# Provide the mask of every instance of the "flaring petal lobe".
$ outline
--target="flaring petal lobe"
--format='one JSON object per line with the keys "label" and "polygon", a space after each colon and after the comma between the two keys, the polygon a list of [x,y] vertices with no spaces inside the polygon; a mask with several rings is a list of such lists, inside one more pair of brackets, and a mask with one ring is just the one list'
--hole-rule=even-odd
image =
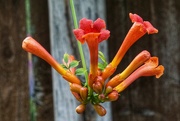
{"label": "flaring petal lobe", "polygon": [[84,31],[85,34],[91,32],[93,27],[93,21],[86,18],[82,18],[79,23],[79,29],[85,30]]}

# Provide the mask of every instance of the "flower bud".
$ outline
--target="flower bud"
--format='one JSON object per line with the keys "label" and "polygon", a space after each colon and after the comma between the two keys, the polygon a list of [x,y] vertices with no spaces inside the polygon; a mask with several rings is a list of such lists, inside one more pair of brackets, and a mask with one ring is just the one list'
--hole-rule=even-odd
{"label": "flower bud", "polygon": [[96,81],[100,82],[102,85],[103,87],[104,84],[104,80],[101,76],[97,76]]}
{"label": "flower bud", "polygon": [[78,93],[74,92],[71,91],[74,96],[79,102],[83,102],[82,98],[81,97]]}
{"label": "flower bud", "polygon": [[107,97],[109,102],[110,101],[116,101],[118,99],[119,95],[120,94],[116,91],[114,89]]}
{"label": "flower bud", "polygon": [[107,86],[105,91],[105,95],[106,95],[113,91],[113,88],[111,86]]}
{"label": "flower bud", "polygon": [[93,89],[97,94],[101,94],[103,90],[103,88],[102,84],[98,81],[97,80],[94,84],[93,82]]}
{"label": "flower bud", "polygon": [[70,85],[70,90],[73,92],[80,93],[80,88],[81,90],[82,86],[78,84],[73,83],[71,84]]}
{"label": "flower bud", "polygon": [[87,99],[88,95],[88,89],[86,87],[82,87],[80,90],[80,95],[83,101],[85,101]]}
{"label": "flower bud", "polygon": [[100,94],[98,97],[103,103],[105,99],[105,95],[103,94]]}
{"label": "flower bud", "polygon": [[77,108],[76,106],[76,111],[78,114],[82,114],[85,110],[85,106],[86,107],[84,104],[80,104]]}
{"label": "flower bud", "polygon": [[98,115],[103,116],[106,114],[106,109],[102,106],[98,104],[97,104],[93,105],[93,106],[95,110],[98,114]]}

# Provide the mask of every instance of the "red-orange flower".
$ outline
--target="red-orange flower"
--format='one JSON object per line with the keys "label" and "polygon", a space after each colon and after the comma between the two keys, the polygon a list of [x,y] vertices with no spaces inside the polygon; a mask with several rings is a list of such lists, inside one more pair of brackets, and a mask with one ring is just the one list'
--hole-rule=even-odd
{"label": "red-orange flower", "polygon": [[158,30],[151,25],[150,22],[146,21],[142,21],[144,20],[139,16],[136,14],[134,14],[130,13],[129,16],[132,22],[134,23],[127,34],[124,40],[117,53],[110,64],[109,65],[108,67],[110,67],[113,69],[105,69],[103,73],[102,74],[103,78],[106,79],[112,75],[114,73],[109,73],[108,70],[113,70],[114,68],[114,71],[124,56],[125,54],[132,45],[140,38],[147,33],[149,34],[153,34],[158,32]]}
{"label": "red-orange flower", "polygon": [[110,35],[110,31],[106,30],[106,26],[105,21],[99,18],[93,22],[93,21],[86,18],[81,19],[79,24],[79,28],[74,30],[73,31],[76,38],[82,44],[86,42],[88,46],[90,55],[90,67],[88,79],[85,83],[81,83],[79,79],[75,74],[81,71],[88,71],[84,68],[74,69],[79,64],[74,60],[74,56],[65,54],[63,60],[63,64],[59,64],[38,42],[31,37],[25,38],[22,44],[23,49],[45,60],[55,69],[61,74],[64,79],[68,81],[70,86],[70,90],[74,96],[81,104],[76,108],[76,112],[80,114],[84,112],[87,103],[92,103],[95,110],[101,116],[105,116],[106,112],[105,108],[99,104],[109,101],[113,101],[117,100],[120,95],[118,94],[121,92],[132,83],[137,79],[142,76],[156,76],[157,79],[164,73],[164,68],[161,64],[160,66],[157,57],[152,57],[148,51],[143,51],[135,57],[125,70],[120,73],[116,75],[107,82],[106,83],[106,79],[110,77],[115,71],[118,65],[121,61],[125,54],[132,45],[140,38],[147,33],[149,34],[153,34],[158,32],[158,30],[152,26],[150,22],[144,21],[141,17],[136,14],[129,13],[129,17],[133,23],[117,53],[113,59],[111,63],[107,64],[106,60],[103,54],[99,54],[99,56],[103,63],[104,64],[100,63],[98,68],[98,44],[104,40],[108,39]]}
{"label": "red-orange flower", "polygon": [[106,26],[104,20],[103,20],[99,18],[93,23],[93,21],[85,18],[83,18],[82,20],[81,18],[79,25],[79,29],[76,29],[73,31],[76,38],[78,40],[82,43],[86,42],[88,46],[90,54],[90,67],[89,78],[88,83],[91,88],[97,77],[98,73],[98,44],[104,40],[108,39],[110,35],[110,32],[107,30],[105,30]]}
{"label": "red-orange flower", "polygon": [[99,18],[93,23],[93,21],[86,18],[84,18],[80,20],[79,25],[79,29],[76,29],[73,31],[76,38],[78,40],[82,43],[84,43],[86,39],[87,38],[83,35],[85,35],[89,33],[99,33],[98,40],[98,42],[103,42],[101,41],[106,40],[108,39],[110,35],[110,31],[109,30],[105,30],[106,26],[105,22],[103,22],[105,21]]}
{"label": "red-orange flower", "polygon": [[130,13],[129,16],[131,20],[133,23],[137,22],[143,24],[145,29],[148,34],[153,34],[158,32],[158,30],[152,26],[152,24],[148,21],[143,21],[143,20],[139,15]]}
{"label": "red-orange flower", "polygon": [[156,76],[156,78],[158,78],[163,75],[164,69],[165,68],[161,65],[157,65],[159,64],[158,59],[157,57],[151,57],[148,61],[144,62],[146,63],[140,67],[135,71],[128,77],[122,82],[117,86],[113,89],[119,92],[123,91],[126,87],[127,87],[137,79],[140,77],[145,76]]}
{"label": "red-orange flower", "polygon": [[71,83],[75,83],[81,85],[81,81],[73,74],[70,72],[66,70],[51,56],[37,41],[31,37],[28,37],[24,39],[22,43],[22,48],[28,52],[29,52],[43,59],[51,65],[56,71],[62,75],[64,79],[65,79],[69,82]]}
{"label": "red-orange flower", "polygon": [[136,56],[128,66],[122,73],[118,74],[111,79],[110,80],[106,85],[107,88],[109,86],[113,88],[115,87],[119,84],[126,78],[135,70],[140,66],[146,62],[151,57],[149,52],[145,50],[143,51]]}

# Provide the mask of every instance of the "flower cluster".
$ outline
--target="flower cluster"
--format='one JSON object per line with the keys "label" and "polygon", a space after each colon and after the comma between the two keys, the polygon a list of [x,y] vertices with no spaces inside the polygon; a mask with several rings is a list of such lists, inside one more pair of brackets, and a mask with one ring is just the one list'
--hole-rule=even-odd
{"label": "flower cluster", "polygon": [[[132,61],[127,67],[124,71],[114,76],[113,78],[109,79],[110,77],[115,71],[128,49],[140,38],[147,33],[149,34],[153,34],[158,32],[158,30],[152,26],[150,22],[144,21],[141,17],[136,14],[129,14],[131,20],[132,20],[133,24],[126,36],[124,40],[117,53],[113,59],[109,64],[106,61],[104,56],[102,52],[98,52],[98,44],[103,41],[108,39],[110,35],[110,31],[106,30],[106,26],[105,21],[99,18],[95,21],[90,20],[85,18],[81,19],[79,23],[79,28],[74,30],[73,31],[76,38],[78,40],[83,44],[86,42],[88,46],[90,55],[90,68],[88,72],[88,78],[87,83],[84,83],[76,76],[82,74],[85,70],[76,68],[78,65],[79,61],[76,61],[72,55],[65,54],[63,59],[63,63],[59,64],[38,42],[31,37],[27,37],[23,42],[22,46],[24,50],[36,55],[48,62],[53,68],[57,70],[62,77],[69,82],[70,89],[75,98],[81,103],[76,109],[76,113],[84,113],[85,109],[87,103],[91,103],[96,111],[100,116],[105,116],[106,112],[105,108],[99,104],[109,101],[114,101],[118,99],[120,93],[125,89],[133,82],[140,77],[145,76],[154,76],[158,78],[162,75],[164,71],[164,67],[158,63],[158,57],[151,57],[150,53],[145,50],[139,53]],[[103,60],[103,64],[98,62],[98,56]],[[110,79],[107,81],[105,80]]]}

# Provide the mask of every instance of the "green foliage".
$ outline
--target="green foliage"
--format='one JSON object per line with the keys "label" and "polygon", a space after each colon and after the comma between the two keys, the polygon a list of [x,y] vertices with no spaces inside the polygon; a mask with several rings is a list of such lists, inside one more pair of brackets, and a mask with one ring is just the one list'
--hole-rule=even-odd
{"label": "green foliage", "polygon": [[71,60],[73,61],[69,62],[69,56],[66,52],[63,57],[63,61],[64,63],[60,65],[63,67],[63,68],[69,70],[70,68],[74,68],[78,66],[79,65],[79,61],[75,60]]}
{"label": "green foliage", "polygon": [[67,65],[68,61],[69,56],[66,52],[63,57],[63,58],[64,61]]}
{"label": "green foliage", "polygon": [[83,68],[80,68],[76,69],[76,70],[75,74],[78,75],[84,75],[87,71],[87,70]]}
{"label": "green foliage", "polygon": [[98,56],[101,60],[102,61],[98,63],[98,68],[102,70],[106,69],[105,68],[108,64],[104,55],[100,50],[98,53]]}
{"label": "green foliage", "polygon": [[79,61],[74,60],[69,64],[69,68],[74,68],[78,66],[79,65]]}
{"label": "green foliage", "polygon": [[60,65],[65,69],[68,70],[72,69],[70,68],[76,68],[76,72],[75,70],[75,75],[85,75],[87,71],[85,68],[77,68],[75,67],[78,67],[80,62],[81,61],[73,60],[73,61],[69,63],[69,56],[66,52],[63,57],[63,61],[64,63]]}

